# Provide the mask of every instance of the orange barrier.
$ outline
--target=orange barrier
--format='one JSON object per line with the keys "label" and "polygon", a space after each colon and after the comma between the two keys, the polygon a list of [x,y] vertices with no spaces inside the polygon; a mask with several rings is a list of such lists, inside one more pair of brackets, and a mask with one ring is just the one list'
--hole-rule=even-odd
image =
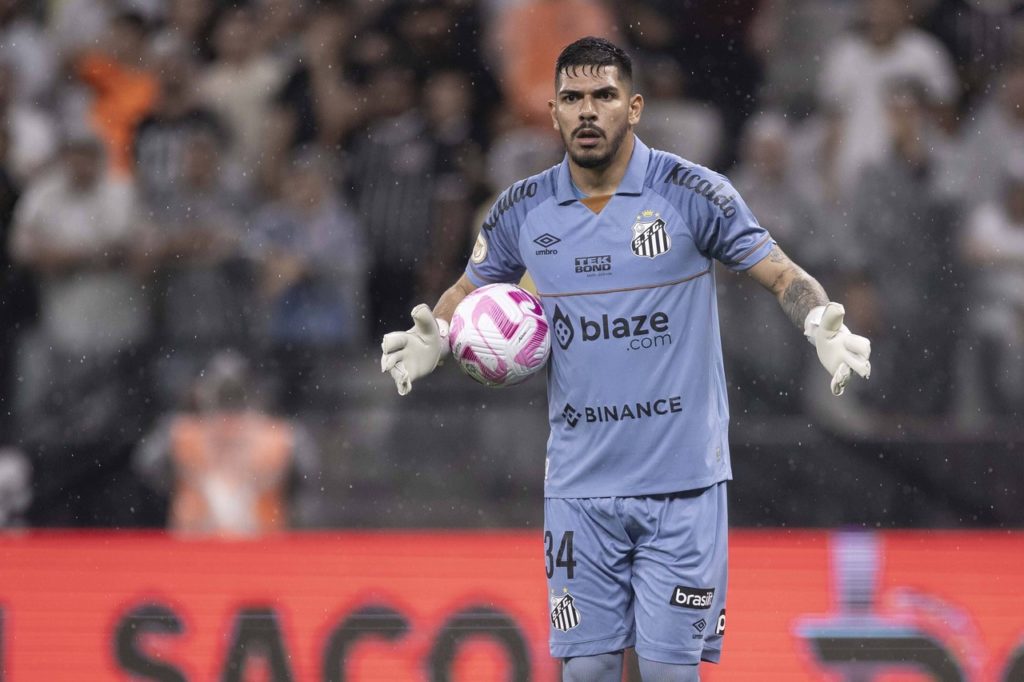
{"label": "orange barrier", "polygon": [[[547,654],[548,615],[540,532],[380,532],[294,534],[255,541],[183,540],[156,534],[100,533],[46,533],[0,537],[0,682],[122,680],[427,681],[556,680],[558,670]],[[943,680],[1024,681],[1024,535],[1018,533],[896,532],[854,535],[816,531],[733,531],[727,631],[723,664],[702,669],[704,681],[841,680],[850,670],[876,682]]]}

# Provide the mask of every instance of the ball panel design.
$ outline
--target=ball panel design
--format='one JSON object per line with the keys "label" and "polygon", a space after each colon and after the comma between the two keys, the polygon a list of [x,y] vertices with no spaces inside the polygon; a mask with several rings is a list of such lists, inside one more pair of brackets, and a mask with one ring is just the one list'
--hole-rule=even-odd
{"label": "ball panel design", "polygon": [[488,386],[506,386],[519,383],[538,371],[545,365],[550,352],[550,336],[548,324],[539,300],[521,288],[508,284],[494,284],[478,288],[460,303],[451,319],[450,336],[453,355],[460,366],[469,376]]}

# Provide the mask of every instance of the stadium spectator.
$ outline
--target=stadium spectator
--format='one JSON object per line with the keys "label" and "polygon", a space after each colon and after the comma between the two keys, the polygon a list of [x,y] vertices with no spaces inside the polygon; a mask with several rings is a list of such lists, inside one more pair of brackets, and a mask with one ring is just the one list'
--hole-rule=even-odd
{"label": "stadium spectator", "polygon": [[58,73],[58,55],[52,32],[47,32],[32,5],[21,0],[0,0],[0,60],[12,66],[13,73],[17,74],[16,87],[13,99],[19,103],[34,106],[44,106],[50,103],[50,98]]}
{"label": "stadium spectator", "polygon": [[723,121],[720,113],[713,105],[690,98],[685,89],[686,76],[676,61],[670,57],[659,57],[644,66],[645,80],[645,114],[637,128],[638,133],[653,148],[672,151],[694,163],[707,166],[717,166],[720,159],[723,130]]}
{"label": "stadium spectator", "polygon": [[[13,211],[19,196],[19,190],[7,168],[7,163],[0,162],[0,329],[5,330],[0,336],[0,442],[14,442],[14,426],[12,418],[15,407],[15,359],[18,338],[24,327],[34,319],[36,302],[33,282],[25,268],[15,263],[10,254]],[[5,130],[0,126],[0,160],[8,159],[7,148],[8,136]]]}
{"label": "stadium spectator", "polygon": [[[349,10],[339,5],[325,4],[311,10],[302,33],[302,57],[293,68],[275,99],[271,115],[273,122],[268,131],[267,154],[286,163],[292,152],[305,146],[314,146],[326,149],[340,148],[347,143],[354,129],[362,123],[366,114],[365,95],[350,78],[348,56],[354,27]],[[276,172],[282,164],[268,164],[267,171]],[[279,179],[267,176],[272,187]]]}
{"label": "stadium spectator", "polygon": [[199,103],[196,91],[196,65],[185,49],[169,46],[153,54],[154,70],[157,75],[159,88],[152,112],[140,122],[134,133],[133,148],[135,178],[140,199],[149,210],[159,211],[169,203],[183,182],[186,148],[195,131],[206,131],[222,138],[225,134],[222,124],[211,110]]}
{"label": "stadium spectator", "polygon": [[200,101],[220,118],[228,128],[232,142],[228,158],[246,171],[250,184],[259,184],[261,166],[264,162],[264,155],[273,100],[287,74],[285,62],[260,47],[256,9],[248,4],[227,8],[219,17],[213,33],[214,60],[200,73],[198,88]]}
{"label": "stadium spectator", "polygon": [[1024,403],[1024,364],[1020,361],[1024,350],[1024,158],[1018,157],[1005,166],[999,199],[977,206],[967,222],[963,242],[964,259],[971,267],[969,296],[970,323],[973,342],[969,365],[981,388],[983,402],[981,407],[985,413],[1007,415],[1019,413]]}
{"label": "stadium spectator", "polygon": [[182,534],[248,536],[284,530],[302,520],[304,500],[318,475],[317,454],[314,443],[300,424],[268,414],[259,404],[257,379],[246,361],[236,353],[223,352],[213,357],[194,383],[190,408],[165,416],[152,431],[142,439],[133,457],[135,471],[150,487],[169,499],[167,527]]}
{"label": "stadium spectator", "polygon": [[418,104],[419,94],[413,69],[397,64],[378,68],[371,74],[367,88],[373,99],[370,103],[373,121],[354,143],[351,171],[349,175],[372,257],[369,285],[370,316],[374,334],[406,316],[408,305],[419,284],[422,269],[431,259],[423,254],[433,240],[429,230],[436,180],[432,175],[436,160],[437,142],[428,136],[428,122]]}
{"label": "stadium spectator", "polygon": [[970,187],[964,197],[972,206],[1001,199],[1004,169],[1014,162],[1016,156],[1024,146],[1024,54],[1020,59],[1009,65],[1006,70],[993,77],[995,88],[977,103],[977,114],[972,122],[964,126],[963,136],[966,171],[964,184]]}
{"label": "stadium spectator", "polygon": [[368,266],[362,226],[336,192],[333,173],[325,154],[309,151],[294,158],[281,177],[280,195],[257,212],[253,218],[246,252],[258,261],[260,307],[256,329],[267,345],[282,383],[281,407],[290,412],[316,407],[316,391],[328,382],[317,374],[324,371],[323,361],[348,346],[365,341],[365,276]]}
{"label": "stadium spectator", "polygon": [[949,328],[959,309],[959,276],[957,272],[956,236],[963,212],[955,197],[950,196],[944,181],[953,158],[950,144],[929,116],[929,91],[915,80],[891,82],[886,90],[887,129],[892,143],[884,160],[866,166],[853,197],[851,226],[860,249],[862,283],[854,285],[847,297],[849,309],[886,351],[878,354],[875,366],[878,384],[873,386],[869,396],[884,413],[891,415],[939,416],[947,413],[951,407],[956,336]]}
{"label": "stadium spectator", "polygon": [[[114,2],[107,0],[62,0],[61,2],[48,5],[45,13],[47,24],[48,36],[62,57],[72,57],[103,42],[109,33],[112,24],[118,20],[118,16],[125,13],[133,15],[151,26],[161,17],[164,0],[118,0]],[[34,3],[22,3],[28,5]]]}
{"label": "stadium spectator", "polygon": [[829,189],[832,196],[847,200],[855,189],[861,173],[866,166],[883,160],[892,146],[886,114],[886,86],[894,79],[913,78],[922,83],[936,109],[951,109],[959,95],[959,85],[949,52],[937,39],[911,24],[908,5],[905,0],[866,0],[863,4],[863,27],[836,40],[825,55],[819,82],[819,96],[830,122],[829,149]]}
{"label": "stadium spectator", "polygon": [[755,110],[756,97],[762,77],[760,65],[750,47],[750,28],[759,2],[722,2],[718,0],[689,0],[685,12],[680,12],[675,0],[642,0],[660,9],[661,16],[674,25],[676,37],[671,54],[688,74],[687,93],[692,98],[712,104],[722,114],[725,133],[722,142],[723,148],[720,160],[726,168],[733,163],[737,153],[736,146],[743,123]]}
{"label": "stadium spectator", "polygon": [[101,136],[106,144],[111,169],[117,173],[130,174],[133,166],[132,147],[136,126],[151,110],[156,100],[158,85],[155,77],[148,67],[147,50],[148,27],[143,17],[135,13],[125,12],[113,17],[101,48],[86,48],[74,61],[75,72],[92,93],[90,120],[94,130]]}
{"label": "stadium spectator", "polygon": [[[42,510],[46,522],[74,525],[97,523],[102,509],[114,514],[126,514],[127,508],[114,503],[115,492],[108,489],[108,476],[116,480],[125,446],[133,442],[148,415],[145,345],[149,334],[149,293],[140,274],[148,237],[138,214],[131,181],[108,172],[101,141],[87,133],[66,138],[58,167],[30,183],[16,208],[11,243],[12,258],[32,271],[40,286],[39,323],[18,342],[24,359],[19,383],[18,418],[24,440],[41,460],[36,467],[49,492],[38,496],[50,502]],[[60,505],[52,498],[61,495]]]}
{"label": "stadium spectator", "polygon": [[32,470],[31,463],[24,453],[13,447],[0,447],[0,530],[13,530],[26,526],[26,516],[32,501]]}
{"label": "stadium spectator", "polygon": [[23,185],[53,160],[58,142],[55,122],[47,110],[30,102],[16,97],[18,75],[13,63],[0,61],[0,121],[7,137],[5,144],[5,167],[19,185]]}
{"label": "stadium spectator", "polygon": [[561,46],[583,36],[592,35],[615,39],[618,33],[614,18],[602,0],[520,0],[508,4],[492,24],[489,49],[507,104],[523,123],[549,129],[551,124],[547,105],[550,95],[552,77],[551,67],[558,55]]}
{"label": "stadium spectator", "polygon": [[821,66],[821,56],[838,37],[852,25],[860,5],[843,0],[763,0],[757,3],[757,12],[750,25],[750,46],[763,65],[764,81],[757,95],[760,104],[800,119],[817,109],[817,85]]}
{"label": "stadium spectator", "polygon": [[[511,112],[499,110],[491,118],[489,136],[491,141],[486,153],[486,174],[487,182],[492,191],[491,200],[480,210],[487,211],[499,191],[538,168],[548,167],[557,163],[564,153],[562,145],[554,131],[524,125]],[[482,221],[474,221],[474,225]]]}
{"label": "stadium spectator", "polygon": [[966,104],[971,105],[987,89],[993,77],[1005,69],[1009,63],[1024,56],[1024,13],[1019,2],[987,2],[983,0],[939,0],[920,4],[919,9],[922,14],[921,25],[942,41],[948,48],[956,64],[959,77],[963,82]]}
{"label": "stadium spectator", "polygon": [[210,44],[210,36],[215,21],[218,4],[204,0],[168,0],[166,10],[166,15],[163,24],[153,35],[153,49],[157,52],[183,50],[192,58],[201,62],[206,62],[212,59],[212,48]]}
{"label": "stadium spectator", "polygon": [[[776,302],[756,291],[760,287],[746,277],[730,273],[720,267],[720,318],[723,329],[722,343],[737,413],[793,413],[802,406],[800,390],[804,379],[807,354],[803,344],[793,339],[782,318]],[[832,255],[841,251],[835,235],[826,232],[834,228],[821,212],[819,204],[803,193],[793,171],[789,153],[792,143],[792,133],[785,118],[778,114],[762,114],[748,120],[740,147],[740,159],[732,174],[734,185],[763,225],[770,226],[773,236],[786,245],[794,259],[823,274],[821,281],[824,287],[837,288],[838,281],[829,281],[828,273],[835,271]],[[728,333],[756,323],[756,333]],[[768,346],[774,350],[771,354],[760,353],[755,349]]]}
{"label": "stadium spectator", "polygon": [[455,69],[439,69],[428,77],[423,88],[423,109],[431,138],[435,141],[434,166],[430,173],[433,180],[434,193],[429,220],[429,232],[431,236],[430,259],[421,268],[418,290],[428,296],[439,297],[452,279],[457,276],[471,247],[477,206],[490,194],[483,178],[483,145],[484,133],[477,124],[471,78],[468,73]]}
{"label": "stadium spectator", "polygon": [[244,259],[242,244],[250,199],[235,189],[225,169],[220,163],[226,143],[218,126],[205,124],[185,127],[175,130],[174,154],[181,157],[175,170],[176,180],[158,202],[148,204],[148,213],[152,226],[153,260],[155,268],[153,317],[155,321],[154,382],[161,405],[172,404],[211,355],[220,348],[245,345],[251,325],[251,271]]}

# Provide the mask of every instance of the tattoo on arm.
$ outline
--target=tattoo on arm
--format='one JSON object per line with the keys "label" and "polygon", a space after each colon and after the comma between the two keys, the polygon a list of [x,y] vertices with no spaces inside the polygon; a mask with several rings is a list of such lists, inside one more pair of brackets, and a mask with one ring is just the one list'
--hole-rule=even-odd
{"label": "tattoo on arm", "polygon": [[751,272],[755,279],[775,295],[783,310],[798,328],[803,331],[804,320],[811,308],[829,303],[827,294],[818,282],[790,259],[776,244],[766,259],[755,265]]}
{"label": "tattoo on arm", "polygon": [[803,331],[805,318],[813,307],[828,304],[828,298],[824,290],[816,280],[805,272],[798,269],[795,277],[789,283],[779,300],[784,311],[798,328]]}

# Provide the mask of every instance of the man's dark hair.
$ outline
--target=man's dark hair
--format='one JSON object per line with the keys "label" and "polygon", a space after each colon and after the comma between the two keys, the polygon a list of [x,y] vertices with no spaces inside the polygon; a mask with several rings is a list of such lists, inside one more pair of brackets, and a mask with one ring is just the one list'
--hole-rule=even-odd
{"label": "man's dark hair", "polygon": [[574,75],[577,69],[589,67],[594,68],[608,66],[617,66],[623,80],[632,82],[632,61],[628,54],[612,42],[600,37],[587,36],[570,44],[563,49],[556,61],[555,70],[555,79],[556,87],[563,72]]}

